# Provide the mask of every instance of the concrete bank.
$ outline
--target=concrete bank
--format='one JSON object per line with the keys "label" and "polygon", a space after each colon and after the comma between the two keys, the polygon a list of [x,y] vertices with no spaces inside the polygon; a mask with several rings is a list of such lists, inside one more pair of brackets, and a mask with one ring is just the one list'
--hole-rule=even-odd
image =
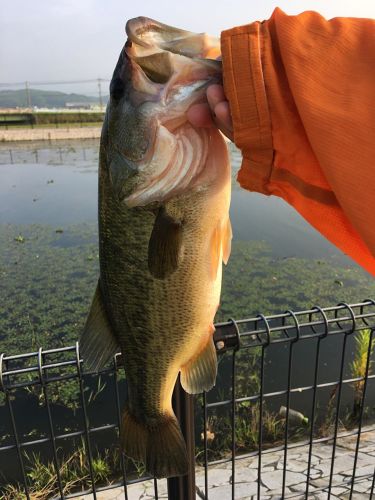
{"label": "concrete bank", "polygon": [[9,130],[0,129],[0,142],[27,141],[47,140],[47,141],[75,139],[96,139],[100,137],[101,127],[95,126],[92,127],[88,126],[83,127],[69,127],[65,128],[63,127],[55,128],[51,127],[41,128],[30,128],[8,129]]}
{"label": "concrete bank", "polygon": [[[335,456],[335,463],[330,500],[369,500],[371,496],[372,484],[374,476],[375,458],[375,430],[371,427],[362,429],[355,479],[353,495],[350,495],[350,487],[352,478],[357,436],[344,437],[338,438]],[[304,445],[296,448],[289,450],[286,467],[287,472],[285,493],[282,497],[281,487],[283,478],[284,452],[280,450],[262,455],[261,500],[280,500],[285,499],[306,500],[305,492],[307,475],[309,446]],[[325,444],[318,443],[313,446],[310,473],[310,479],[309,500],[326,500],[328,496],[328,488],[331,469],[332,449],[332,443]],[[257,477],[258,457],[239,459],[236,463],[235,486],[235,500],[257,500]],[[231,463],[208,467],[208,500],[228,500],[232,499],[231,490]],[[128,487],[128,500],[154,500],[153,481],[145,481]],[[123,487],[97,493],[97,500],[123,500],[125,496]],[[204,471],[203,467],[196,467],[196,500],[204,499]],[[158,480],[158,497],[163,500],[168,498],[166,480]],[[92,500],[94,495],[86,495],[77,498],[81,500]]]}

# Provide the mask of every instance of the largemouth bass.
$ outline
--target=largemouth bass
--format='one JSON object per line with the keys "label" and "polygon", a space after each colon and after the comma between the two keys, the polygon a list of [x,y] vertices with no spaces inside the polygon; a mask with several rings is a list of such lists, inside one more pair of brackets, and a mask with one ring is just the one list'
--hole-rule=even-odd
{"label": "largemouth bass", "polygon": [[99,178],[99,229],[100,277],[81,340],[81,352],[86,367],[97,371],[121,348],[128,385],[128,401],[124,412],[120,436],[125,453],[134,459],[143,461],[148,472],[160,478],[185,474],[187,470],[186,446],[171,405],[171,397],[178,374],[185,392],[196,393],[211,389],[215,382],[218,367],[213,339],[213,320],[219,305],[223,263],[229,258],[232,233],[229,218],[230,190],[230,168],[226,144],[219,131],[212,129],[196,129],[186,120],[186,111],[192,104],[203,100],[208,83],[221,80],[221,63],[214,59],[219,53],[219,41],[204,34],[199,35],[167,26],[146,18],[137,18],[128,22],[126,28],[128,39],[120,55],[110,86],[110,98],[101,136]]}

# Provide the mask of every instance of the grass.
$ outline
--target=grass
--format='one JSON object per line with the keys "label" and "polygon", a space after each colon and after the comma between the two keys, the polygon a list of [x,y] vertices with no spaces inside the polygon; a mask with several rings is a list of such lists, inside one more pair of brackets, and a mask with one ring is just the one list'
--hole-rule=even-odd
{"label": "grass", "polygon": [[366,371],[371,372],[374,366],[374,360],[370,358],[373,355],[375,346],[373,335],[370,329],[363,329],[355,337],[355,349],[354,358],[350,366],[352,378],[359,378],[363,379],[354,383],[354,396],[352,416],[353,421],[359,418],[363,395]]}
{"label": "grass", "polygon": [[[354,359],[351,364],[351,374],[353,378],[364,378],[366,374],[366,370],[372,371],[371,370],[375,362],[371,358],[371,355],[373,354],[375,345],[372,334],[370,329],[364,329],[357,334],[355,338],[356,348],[354,356]],[[355,383],[356,393],[362,393],[363,389],[364,381],[362,380]],[[368,361],[368,356],[370,356],[370,358]]]}
{"label": "grass", "polygon": [[[39,454],[33,453],[29,454],[24,453],[26,465],[26,474],[30,488],[30,496],[32,500],[46,500],[60,495],[58,481],[54,462],[43,460]],[[59,465],[59,473],[63,487],[63,492],[65,496],[74,491],[82,491],[91,487],[91,478],[87,452],[85,444],[82,440],[80,446],[72,453],[61,457]],[[96,485],[107,485],[121,478],[121,455],[117,449],[106,449],[101,454],[97,452],[92,461],[93,478]],[[22,500],[26,499],[24,488],[21,484],[6,484],[0,491],[0,500]],[[138,473],[142,473],[137,465],[128,461],[127,468],[133,471],[133,477],[138,477]]]}

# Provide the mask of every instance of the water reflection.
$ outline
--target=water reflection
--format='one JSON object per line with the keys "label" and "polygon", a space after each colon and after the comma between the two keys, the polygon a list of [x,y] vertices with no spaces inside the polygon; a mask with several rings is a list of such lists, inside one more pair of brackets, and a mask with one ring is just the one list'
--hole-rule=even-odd
{"label": "water reflection", "polygon": [[70,165],[81,161],[85,162],[89,161],[97,163],[98,159],[99,140],[89,140],[82,141],[80,140],[60,141],[52,142],[40,141],[20,143],[13,143],[5,144],[0,146],[0,165],[15,164],[63,164]]}
{"label": "water reflection", "polygon": [[[95,221],[97,216],[97,172],[99,143],[98,139],[85,141],[60,141],[53,143],[39,142],[16,145],[0,145],[0,223],[16,223],[71,224],[88,221]],[[295,210],[282,200],[276,197],[268,197],[255,193],[250,193],[240,188],[234,178],[240,166],[241,156],[237,149],[231,144],[231,156],[233,175],[233,188],[231,210],[231,217],[235,240],[254,241],[262,240],[271,245],[273,254],[277,257],[298,257],[321,258],[334,255],[339,255],[343,264],[348,264],[352,262],[303,220]]]}

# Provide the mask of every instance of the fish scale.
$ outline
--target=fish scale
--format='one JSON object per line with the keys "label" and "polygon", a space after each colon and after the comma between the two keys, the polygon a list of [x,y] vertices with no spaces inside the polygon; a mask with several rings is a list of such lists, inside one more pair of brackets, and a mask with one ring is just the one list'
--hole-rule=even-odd
{"label": "fish scale", "polygon": [[[186,118],[186,112],[190,105],[202,99],[207,85],[220,77],[220,63],[204,58],[215,51],[212,38],[178,30],[145,18],[129,21],[127,28],[129,40],[121,54],[113,76],[111,96],[103,126],[100,150],[99,181],[99,237],[100,275],[98,285],[81,339],[81,350],[85,365],[94,371],[100,369],[120,347],[122,352],[128,387],[128,398],[121,425],[121,441],[125,453],[134,459],[143,461],[148,472],[159,478],[185,474],[187,470],[186,447],[170,401],[179,372],[184,390],[195,394],[214,386],[217,370],[216,354],[213,342],[213,321],[219,303],[222,273],[222,260],[226,262],[230,252],[231,229],[229,219],[230,185],[230,165],[225,141],[218,130],[193,130]],[[167,129],[171,142],[157,141],[158,131]],[[172,150],[164,145],[183,141],[183,145]],[[142,32],[142,45],[137,45],[137,30]],[[176,39],[181,50],[175,55]],[[167,51],[168,57],[159,57]]]}

